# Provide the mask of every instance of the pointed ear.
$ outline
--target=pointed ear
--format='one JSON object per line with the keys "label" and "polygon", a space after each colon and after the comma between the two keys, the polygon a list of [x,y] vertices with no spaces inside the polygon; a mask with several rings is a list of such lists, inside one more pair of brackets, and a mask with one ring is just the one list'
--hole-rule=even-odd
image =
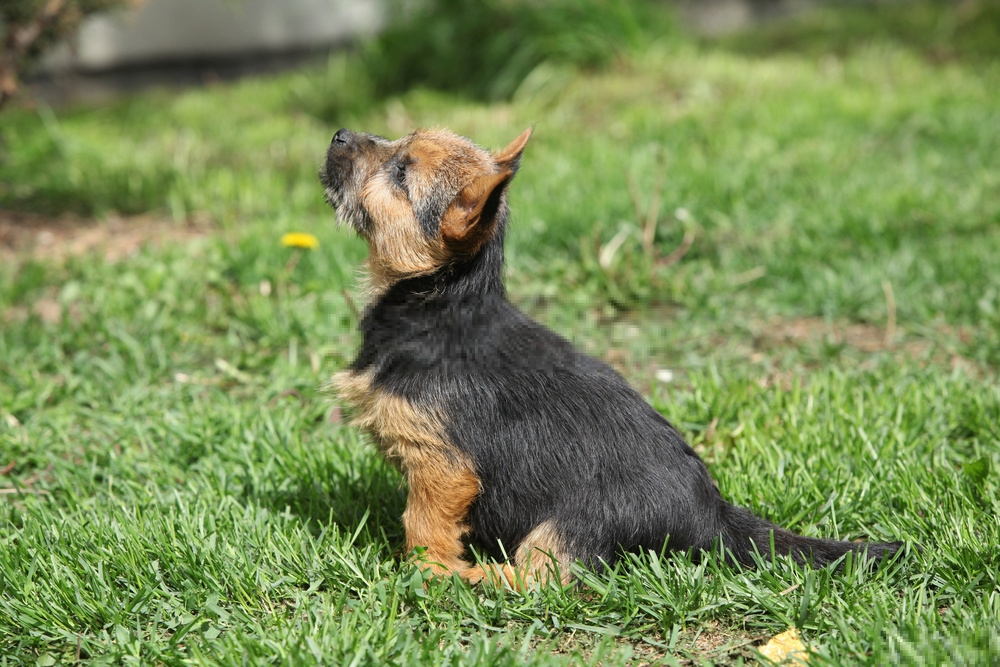
{"label": "pointed ear", "polygon": [[502,167],[498,173],[478,176],[461,190],[449,206],[442,219],[440,227],[441,234],[446,243],[465,252],[474,252],[492,233],[496,216],[504,192],[514,174],[512,170]]}
{"label": "pointed ear", "polygon": [[500,151],[494,154],[494,159],[501,168],[508,168],[513,172],[517,171],[522,153],[530,138],[533,131],[533,126],[527,129],[506,147]]}

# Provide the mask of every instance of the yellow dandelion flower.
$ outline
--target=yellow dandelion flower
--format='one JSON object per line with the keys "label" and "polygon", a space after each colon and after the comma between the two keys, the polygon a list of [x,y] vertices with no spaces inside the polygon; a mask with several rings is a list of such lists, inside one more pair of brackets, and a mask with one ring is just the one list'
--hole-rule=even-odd
{"label": "yellow dandelion flower", "polygon": [[291,232],[283,235],[280,242],[283,246],[301,248],[314,249],[320,245],[318,240],[313,234],[298,232]]}

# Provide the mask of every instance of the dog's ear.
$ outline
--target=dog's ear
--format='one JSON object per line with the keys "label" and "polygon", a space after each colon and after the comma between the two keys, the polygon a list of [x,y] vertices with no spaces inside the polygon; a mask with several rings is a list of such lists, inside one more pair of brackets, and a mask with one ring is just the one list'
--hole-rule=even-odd
{"label": "dog's ear", "polygon": [[519,167],[521,156],[534,128],[529,128],[506,147],[493,155],[498,171],[492,174],[480,175],[462,189],[449,206],[442,219],[440,228],[443,239],[454,249],[467,253],[474,253],[493,232],[496,215],[502,202],[503,194]]}
{"label": "dog's ear", "polygon": [[496,216],[500,206],[505,189],[513,177],[513,171],[503,168],[497,173],[478,176],[461,190],[449,206],[442,219],[440,227],[442,237],[447,244],[457,251],[468,253],[474,253],[492,233]]}
{"label": "dog's ear", "polygon": [[505,148],[494,154],[494,159],[501,168],[509,168],[514,173],[519,167],[521,156],[532,134],[534,127],[529,127]]}

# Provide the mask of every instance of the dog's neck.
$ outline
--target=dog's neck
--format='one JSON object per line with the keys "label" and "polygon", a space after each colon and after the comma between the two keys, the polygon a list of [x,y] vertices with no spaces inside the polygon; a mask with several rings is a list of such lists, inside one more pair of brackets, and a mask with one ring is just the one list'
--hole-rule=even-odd
{"label": "dog's neck", "polygon": [[474,297],[478,295],[505,296],[505,288],[503,280],[504,254],[504,241],[503,226],[497,233],[483,245],[473,257],[456,260],[430,274],[405,278],[393,283],[376,299],[375,303],[390,301],[408,301],[428,299],[441,299]]}
{"label": "dog's neck", "polygon": [[483,323],[498,321],[497,314],[509,308],[502,277],[503,265],[503,239],[500,235],[487,242],[475,256],[461,263],[455,263],[429,275],[412,277],[393,283],[368,306],[360,323],[363,340],[352,366],[354,372],[399,364],[431,367],[440,364],[442,358],[455,352],[454,343],[476,344],[469,334],[482,329]]}

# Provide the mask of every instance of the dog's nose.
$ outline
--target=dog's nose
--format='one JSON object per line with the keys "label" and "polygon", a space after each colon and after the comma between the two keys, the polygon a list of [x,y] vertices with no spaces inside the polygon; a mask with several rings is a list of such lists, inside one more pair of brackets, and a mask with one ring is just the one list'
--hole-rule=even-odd
{"label": "dog's nose", "polygon": [[349,130],[345,128],[341,128],[335,133],[333,138],[332,143],[341,145],[343,146],[348,144],[351,140],[354,134]]}

